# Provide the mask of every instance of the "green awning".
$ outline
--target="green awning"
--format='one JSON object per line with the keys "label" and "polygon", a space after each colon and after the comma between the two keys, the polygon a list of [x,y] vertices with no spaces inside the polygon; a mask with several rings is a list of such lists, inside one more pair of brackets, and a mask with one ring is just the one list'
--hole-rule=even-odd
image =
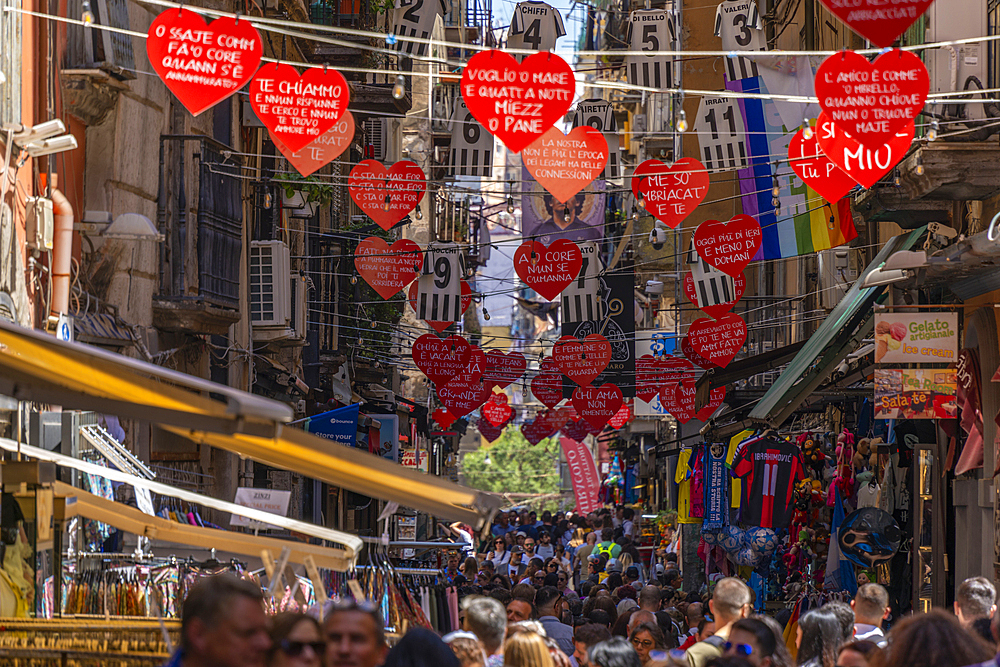
{"label": "green awning", "polygon": [[911,249],[925,232],[925,226],[908,233],[894,237],[885,245],[871,263],[861,274],[842,299],[749,414],[751,420],[776,428],[784,422],[832,372],[874,329],[873,306],[877,298],[884,292],[885,286],[863,287],[866,277],[884,263],[893,252]]}

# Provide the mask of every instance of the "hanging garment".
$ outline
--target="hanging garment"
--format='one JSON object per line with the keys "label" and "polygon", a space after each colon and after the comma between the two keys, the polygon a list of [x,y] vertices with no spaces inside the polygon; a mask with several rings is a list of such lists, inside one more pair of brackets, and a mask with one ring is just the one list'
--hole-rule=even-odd
{"label": "hanging garment", "polygon": [[629,84],[660,89],[671,88],[673,83],[672,72],[672,59],[670,55],[661,55],[673,51],[676,47],[676,32],[672,10],[665,9],[652,9],[648,10],[634,10],[629,15],[626,38],[630,52],[642,52],[647,55],[627,56],[625,61],[626,77]]}
{"label": "hanging garment", "polygon": [[[530,0],[516,4],[507,37],[507,47],[513,49],[532,49],[536,51],[550,51],[554,49],[558,38],[567,35],[560,12],[544,2]],[[520,62],[524,59],[525,55],[516,55],[516,59]]]}
{"label": "hanging garment", "polygon": [[[754,0],[727,0],[718,6],[716,14],[714,35],[722,39],[723,51],[766,51],[766,42],[763,31],[763,24]],[[726,58],[726,80],[732,81],[759,76],[756,61],[741,56]]]}
{"label": "hanging garment", "polygon": [[678,523],[695,524],[702,523],[701,519],[692,516],[692,504],[691,478],[693,474],[693,470],[690,464],[693,451],[692,449],[683,449],[679,454],[675,477],[675,481],[678,485],[678,499],[677,503]]}
{"label": "hanging garment", "polygon": [[451,136],[451,146],[448,176],[478,176],[487,177],[492,175],[492,162],[494,155],[494,138],[470,113],[463,98],[459,97],[455,100],[453,110],[448,126]]}
{"label": "hanging garment", "polygon": [[[445,15],[451,11],[450,3],[446,0],[396,0],[393,15],[393,30],[396,35],[404,37],[415,37],[425,39],[429,39],[434,27],[435,18],[439,15]],[[429,46],[425,43],[416,43],[405,40],[399,40],[396,46],[397,50],[411,55],[426,56]]]}
{"label": "hanging garment", "polygon": [[745,446],[737,456],[733,470],[735,476],[746,479],[747,488],[741,514],[743,524],[751,526],[759,526],[779,531],[787,527],[791,517],[793,492],[797,482],[804,478],[804,465],[801,458],[801,451],[797,446],[784,440],[763,438]]}

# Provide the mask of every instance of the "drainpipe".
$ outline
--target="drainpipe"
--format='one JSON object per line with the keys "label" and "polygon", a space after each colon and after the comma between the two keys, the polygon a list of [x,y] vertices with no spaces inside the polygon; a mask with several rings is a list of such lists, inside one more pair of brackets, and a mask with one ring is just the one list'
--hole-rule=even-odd
{"label": "drainpipe", "polygon": [[50,319],[68,312],[70,285],[73,236],[74,212],[69,202],[59,189],[53,188],[51,194],[53,203],[54,223],[53,245],[51,275],[52,285],[52,298],[49,315]]}

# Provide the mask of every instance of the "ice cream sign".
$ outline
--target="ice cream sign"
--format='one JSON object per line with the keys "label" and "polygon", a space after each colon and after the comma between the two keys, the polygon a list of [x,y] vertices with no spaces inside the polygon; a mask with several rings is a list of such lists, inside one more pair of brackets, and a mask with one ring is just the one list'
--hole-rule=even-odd
{"label": "ice cream sign", "polygon": [[929,312],[925,313],[897,313],[889,314],[875,313],[875,362],[882,364],[911,363],[950,363],[956,361],[958,354],[958,317],[956,312]]}

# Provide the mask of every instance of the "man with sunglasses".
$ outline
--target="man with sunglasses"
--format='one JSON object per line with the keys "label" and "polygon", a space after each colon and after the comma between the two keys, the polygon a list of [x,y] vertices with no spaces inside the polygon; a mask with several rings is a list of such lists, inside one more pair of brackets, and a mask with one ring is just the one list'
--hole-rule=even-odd
{"label": "man with sunglasses", "polygon": [[752,610],[752,598],[750,589],[741,579],[734,577],[727,577],[719,580],[715,587],[712,598],[709,602],[709,608],[715,621],[716,631],[714,635],[691,646],[686,654],[690,667],[704,667],[709,661],[722,655],[724,645],[728,641],[731,629],[737,621],[748,616]]}
{"label": "man with sunglasses", "polygon": [[569,575],[564,571],[559,571],[557,575],[557,588],[569,602],[575,599],[579,600],[579,595],[573,590],[568,587],[569,581]]}
{"label": "man with sunglasses", "polygon": [[527,568],[526,564],[522,562],[524,551],[522,547],[515,545],[510,550],[510,556],[507,565],[507,575],[512,582],[519,582]]}
{"label": "man with sunglasses", "polygon": [[539,542],[536,548],[536,555],[541,558],[545,559],[550,558],[554,555],[554,549],[549,531],[543,529],[539,531]]}
{"label": "man with sunglasses", "polygon": [[327,615],[324,627],[327,636],[326,667],[377,667],[382,664],[388,649],[385,638],[383,621],[377,609],[369,603],[357,603],[352,600],[342,600],[333,604]]}

